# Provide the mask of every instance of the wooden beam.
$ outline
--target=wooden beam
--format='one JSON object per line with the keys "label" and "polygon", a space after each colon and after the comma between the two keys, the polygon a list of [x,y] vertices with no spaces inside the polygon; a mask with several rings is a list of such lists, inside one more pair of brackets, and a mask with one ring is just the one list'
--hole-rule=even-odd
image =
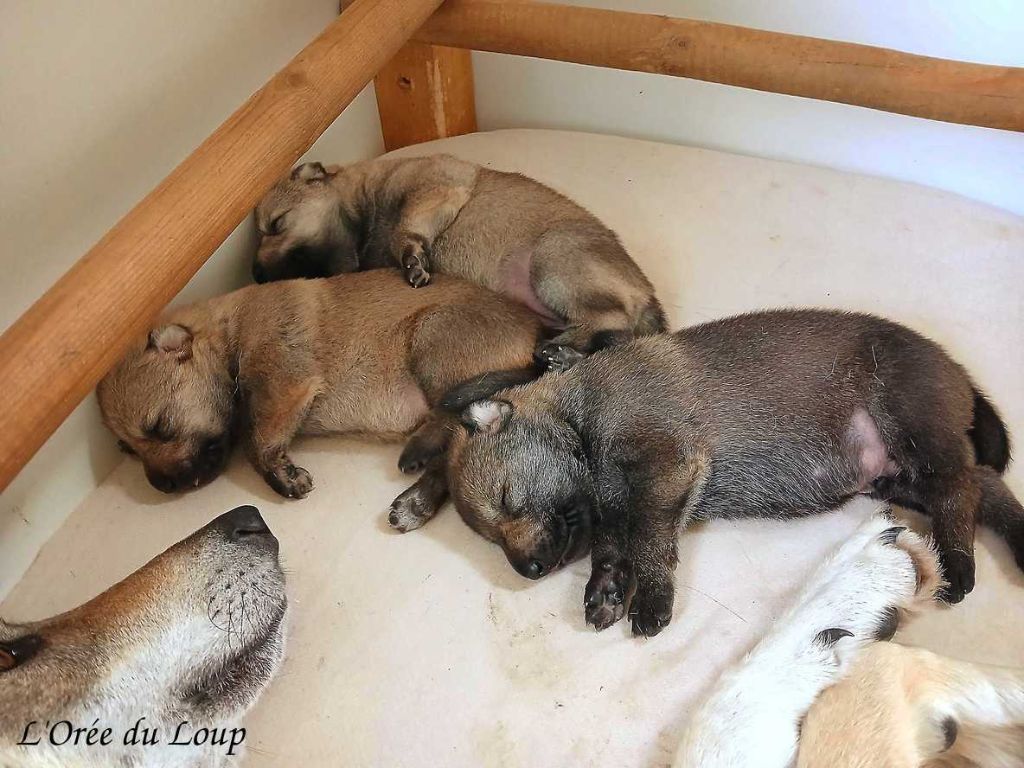
{"label": "wooden beam", "polygon": [[471,51],[410,42],[380,71],[374,81],[384,143],[388,151],[413,144],[477,131]]}
{"label": "wooden beam", "polygon": [[241,107],[88,252],[0,338],[0,392],[4,393],[0,419],[0,489],[4,488],[27,461],[175,294],[182,288],[277,178],[284,174],[437,7],[442,0],[355,0],[347,10]]}
{"label": "wooden beam", "polygon": [[677,76],[760,90],[850,104],[936,120],[1018,131],[1024,130],[1024,68],[976,64],[915,55],[883,48],[662,16],[513,0],[449,0],[414,36],[419,42]]}

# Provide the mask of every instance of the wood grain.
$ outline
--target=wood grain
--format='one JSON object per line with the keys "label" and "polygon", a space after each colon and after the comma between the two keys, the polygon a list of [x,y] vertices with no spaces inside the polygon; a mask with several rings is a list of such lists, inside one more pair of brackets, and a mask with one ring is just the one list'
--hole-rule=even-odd
{"label": "wood grain", "polygon": [[378,74],[374,81],[384,143],[388,151],[413,144],[475,132],[477,128],[474,95],[474,85],[470,51],[411,42],[405,45]]}
{"label": "wood grain", "polygon": [[284,174],[435,9],[442,0],[355,0],[346,11],[241,107],[88,252],[0,338],[0,391],[4,392],[0,418],[0,490],[5,486],[124,351],[131,339],[144,331],[167,302],[182,288],[277,178]]}
{"label": "wood grain", "polygon": [[843,103],[936,120],[1017,131],[1024,131],[1024,68],[975,64],[916,55],[882,48],[670,17],[514,0],[448,0],[414,37],[419,42],[690,78],[765,91]]}

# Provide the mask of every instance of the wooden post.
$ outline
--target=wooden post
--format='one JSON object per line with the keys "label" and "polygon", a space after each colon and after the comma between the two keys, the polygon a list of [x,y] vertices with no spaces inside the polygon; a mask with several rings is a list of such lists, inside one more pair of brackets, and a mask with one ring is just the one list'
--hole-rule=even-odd
{"label": "wooden post", "polygon": [[413,37],[419,42],[628,70],[673,75],[765,91],[832,101],[936,120],[1024,132],[1024,68],[987,65],[934,58],[876,47],[671,17],[520,0],[448,0]]}
{"label": "wooden post", "polygon": [[374,81],[384,143],[388,151],[412,144],[474,132],[477,128],[476,121],[473,76],[470,51],[419,43],[407,43],[389,63],[379,72]]}
{"label": "wooden post", "polygon": [[4,487],[113,364],[246,215],[274,181],[284,174],[440,4],[441,0],[355,0],[346,11],[255,94],[112,229],[0,337],[0,490]]}

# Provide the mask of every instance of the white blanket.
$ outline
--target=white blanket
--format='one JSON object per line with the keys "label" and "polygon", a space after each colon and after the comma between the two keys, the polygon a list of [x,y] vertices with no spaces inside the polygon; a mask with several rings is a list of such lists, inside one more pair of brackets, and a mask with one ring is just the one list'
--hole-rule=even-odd
{"label": "white blanket", "polygon": [[[517,766],[540,768],[576,765],[657,766],[669,764],[691,708],[723,669],[743,655],[781,612],[822,557],[848,535],[876,505],[862,500],[837,513],[797,522],[716,522],[683,534],[673,625],[652,641],[632,639],[626,621],[599,635],[583,625],[582,596],[589,566],[585,562],[534,584],[514,574],[499,550],[469,532],[449,507],[421,531],[402,536],[388,530],[383,512],[408,481],[395,468],[399,447],[325,438],[300,442],[292,455],[315,476],[316,490],[305,502],[279,500],[238,456],[228,476],[189,496],[170,499],[149,488],[138,463],[129,459],[69,518],[1,609],[9,619],[33,619],[70,607],[95,594],[219,512],[243,502],[256,502],[281,540],[292,600],[292,631],[284,671],[248,719],[249,766]],[[411,148],[409,152],[445,151],[498,168],[526,172],[573,196],[612,226],[653,281],[675,326],[762,307],[809,304],[875,311],[902,321],[942,342],[998,404],[1012,432],[1024,442],[1024,301],[1024,219],[938,191],[831,171],[620,138],[542,131],[502,131]],[[901,641],[972,661],[1024,665],[1024,581],[1001,542],[986,532],[978,540],[978,586],[963,604],[922,617],[900,633]],[[1024,496],[1024,472],[1014,464],[1008,484]]]}

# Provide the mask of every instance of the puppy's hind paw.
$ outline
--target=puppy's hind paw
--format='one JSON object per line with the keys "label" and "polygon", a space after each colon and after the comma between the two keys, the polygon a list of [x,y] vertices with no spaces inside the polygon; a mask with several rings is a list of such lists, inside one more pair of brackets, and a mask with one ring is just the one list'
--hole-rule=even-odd
{"label": "puppy's hind paw", "polygon": [[584,354],[569,346],[552,342],[547,342],[538,349],[535,356],[550,372],[563,372],[574,366],[578,362],[586,356]]}

